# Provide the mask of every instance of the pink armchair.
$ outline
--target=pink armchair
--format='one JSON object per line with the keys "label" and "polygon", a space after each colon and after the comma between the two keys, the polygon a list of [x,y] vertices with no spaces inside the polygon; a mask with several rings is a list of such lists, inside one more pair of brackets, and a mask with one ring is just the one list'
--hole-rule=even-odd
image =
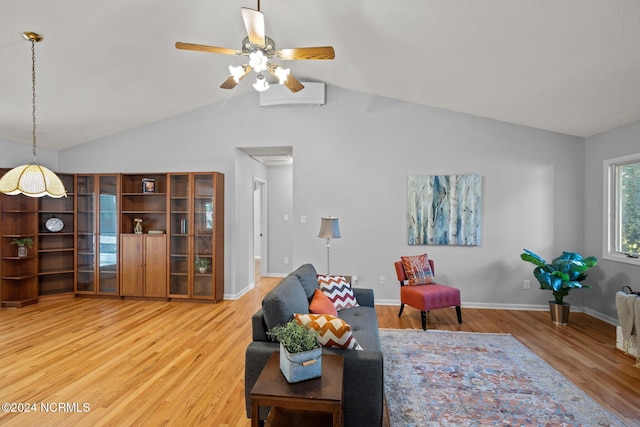
{"label": "pink armchair", "polygon": [[[449,286],[434,283],[423,285],[405,285],[407,277],[401,261],[394,262],[397,277],[400,283],[400,298],[401,304],[398,318],[402,313],[406,304],[421,311],[422,328],[426,331],[427,318],[427,314],[430,310],[455,306],[458,321],[461,325],[462,320],[460,304],[461,304],[460,290]],[[435,273],[433,260],[428,259],[432,272]]]}

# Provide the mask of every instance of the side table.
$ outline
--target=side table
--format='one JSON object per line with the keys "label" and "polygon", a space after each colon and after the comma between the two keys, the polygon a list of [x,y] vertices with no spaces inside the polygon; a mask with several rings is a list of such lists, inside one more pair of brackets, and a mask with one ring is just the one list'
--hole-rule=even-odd
{"label": "side table", "polygon": [[251,422],[251,427],[259,427],[259,412],[260,406],[268,406],[272,408],[265,426],[274,427],[281,425],[289,427],[300,425],[308,426],[319,425],[341,427],[343,423],[343,376],[344,360],[342,356],[322,354],[322,373],[321,377],[291,384],[287,382],[279,367],[279,352],[273,352],[250,393],[252,415]]}

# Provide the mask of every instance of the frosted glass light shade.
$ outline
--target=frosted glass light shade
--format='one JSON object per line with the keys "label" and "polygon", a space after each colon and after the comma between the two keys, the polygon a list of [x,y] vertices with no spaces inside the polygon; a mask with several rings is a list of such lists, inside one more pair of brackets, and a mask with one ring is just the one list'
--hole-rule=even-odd
{"label": "frosted glass light shade", "polygon": [[54,198],[66,197],[66,191],[62,182],[57,175],[47,168],[35,163],[19,166],[8,171],[0,180],[0,192],[9,195],[23,194],[30,197],[39,197],[48,196]]}

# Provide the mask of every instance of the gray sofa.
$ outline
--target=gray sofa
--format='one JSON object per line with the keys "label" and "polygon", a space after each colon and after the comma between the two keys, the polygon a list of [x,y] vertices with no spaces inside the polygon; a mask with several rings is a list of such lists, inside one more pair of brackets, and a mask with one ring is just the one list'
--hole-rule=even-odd
{"label": "gray sofa", "polygon": [[[323,348],[323,354],[335,354],[344,356],[344,427],[370,427],[382,425],[384,392],[383,387],[383,358],[380,345],[377,317],[374,306],[374,295],[372,289],[363,289],[353,288],[359,306],[341,310],[337,314],[351,326],[353,335],[364,351],[335,348]],[[305,264],[287,276],[263,298],[261,309],[252,316],[253,341],[246,348],[245,379],[245,395],[247,416],[251,418],[250,392],[272,352],[279,350],[279,344],[269,339],[266,334],[269,329],[279,324],[283,324],[292,319],[294,313],[309,313],[309,303],[318,284],[316,270],[311,264]],[[260,419],[266,419],[269,408],[261,408]]]}

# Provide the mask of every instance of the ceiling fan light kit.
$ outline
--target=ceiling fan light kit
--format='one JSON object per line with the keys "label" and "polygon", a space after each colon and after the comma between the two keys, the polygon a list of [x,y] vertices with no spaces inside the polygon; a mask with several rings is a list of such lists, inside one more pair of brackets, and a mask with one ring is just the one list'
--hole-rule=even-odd
{"label": "ceiling fan light kit", "polygon": [[256,91],[261,92],[268,90],[270,86],[263,73],[267,71],[278,79],[278,83],[285,86],[294,94],[305,87],[295,77],[290,74],[290,70],[271,62],[272,59],[289,60],[333,60],[335,56],[334,48],[330,46],[277,49],[274,41],[265,35],[265,21],[258,2],[258,10],[247,8],[241,8],[243,19],[248,36],[242,40],[242,50],[179,42],[175,43],[176,49],[199,51],[238,56],[245,56],[249,59],[248,63],[238,66],[229,66],[230,76],[219,86],[224,89],[233,89],[252,69],[257,73],[256,80],[253,86]]}

